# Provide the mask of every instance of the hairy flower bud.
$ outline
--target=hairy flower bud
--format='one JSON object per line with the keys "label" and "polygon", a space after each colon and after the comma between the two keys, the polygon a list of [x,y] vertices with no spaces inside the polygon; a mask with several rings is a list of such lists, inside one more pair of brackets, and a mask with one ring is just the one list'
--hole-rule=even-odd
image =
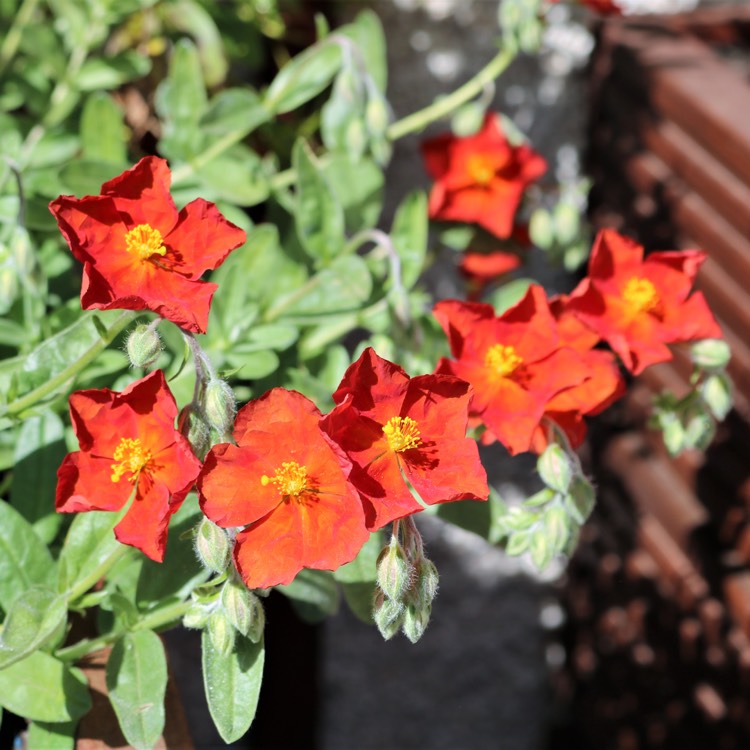
{"label": "hairy flower bud", "polygon": [[421,606],[409,604],[404,611],[402,628],[404,635],[413,643],[418,642],[421,638],[429,623],[431,612],[431,605],[425,605]]}
{"label": "hairy flower bud", "polygon": [[389,545],[382,550],[377,561],[377,582],[386,597],[395,601],[400,601],[404,592],[410,586],[412,574],[412,568],[398,539],[394,535]]}
{"label": "hairy flower bud", "polygon": [[225,571],[230,561],[231,545],[225,531],[204,517],[198,526],[195,541],[196,554],[203,565],[210,570],[220,573]]}
{"label": "hairy flower bud", "polygon": [[416,594],[416,599],[420,606],[430,606],[437,592],[439,583],[439,575],[436,567],[432,561],[427,558],[421,558],[415,566],[416,576],[414,587]]}
{"label": "hairy flower bud", "polygon": [[563,448],[555,443],[551,443],[540,456],[537,462],[537,470],[544,483],[552,489],[563,494],[567,493],[572,478],[571,463],[569,458]]}
{"label": "hairy flower bud", "polygon": [[233,391],[227,382],[219,379],[211,379],[206,387],[204,398],[204,413],[211,427],[223,435],[232,431],[236,411],[236,403]]}
{"label": "hairy flower bud", "polygon": [[229,581],[224,586],[221,593],[221,603],[226,617],[237,631],[257,643],[262,635],[265,622],[265,617],[262,605],[259,599],[239,581]]}
{"label": "hairy flower bud", "polygon": [[396,634],[402,626],[405,608],[401,602],[387,598],[380,590],[376,593],[373,610],[373,619],[382,637],[387,641]]}
{"label": "hairy flower bud", "polygon": [[194,602],[183,617],[182,622],[183,626],[190,629],[201,629],[205,627],[209,618],[210,612],[205,606],[197,602]]}
{"label": "hairy flower bud", "polygon": [[146,368],[152,366],[158,358],[162,350],[162,343],[157,331],[146,324],[140,324],[129,334],[126,345],[126,349],[128,357],[132,366]]}
{"label": "hairy flower bud", "polygon": [[729,376],[724,373],[717,373],[707,377],[701,386],[700,390],[703,400],[717,421],[723,421],[731,410],[733,405],[732,385]]}
{"label": "hairy flower bud", "polygon": [[695,343],[691,346],[690,355],[694,364],[704,369],[719,369],[723,368],[728,364],[731,354],[728,344],[724,341],[720,339],[705,339]]}
{"label": "hairy flower bud", "polygon": [[220,654],[225,656],[231,653],[234,646],[235,638],[235,630],[223,612],[219,610],[213,613],[208,620],[208,632],[213,646]]}
{"label": "hairy flower bud", "polygon": [[379,96],[372,96],[368,101],[365,108],[365,120],[368,131],[372,134],[378,135],[384,133],[388,127],[389,119],[389,114],[385,100]]}
{"label": "hairy flower bud", "polygon": [[211,438],[210,433],[210,429],[203,415],[200,410],[193,402],[183,407],[178,418],[178,429],[183,436],[188,440],[196,456],[202,460],[210,447]]}

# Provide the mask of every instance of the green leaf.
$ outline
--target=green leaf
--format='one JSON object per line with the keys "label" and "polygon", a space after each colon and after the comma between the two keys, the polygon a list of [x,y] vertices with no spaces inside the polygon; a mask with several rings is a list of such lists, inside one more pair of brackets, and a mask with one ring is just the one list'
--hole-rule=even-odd
{"label": "green leaf", "polygon": [[121,53],[106,57],[91,57],[84,62],[75,80],[75,84],[80,91],[93,91],[105,89],[113,89],[124,83],[146,76],[151,71],[151,59],[147,56],[132,50],[127,50]]}
{"label": "green leaf", "polygon": [[29,725],[27,737],[27,750],[75,750],[75,734],[77,725],[76,721],[62,723],[55,723],[33,722]]}
{"label": "green leaf", "polygon": [[250,89],[240,88],[230,88],[219,92],[210,102],[199,123],[201,129],[206,135],[219,137],[234,133],[243,138],[271,118],[271,114],[267,110],[257,92]]}
{"label": "green leaf", "polygon": [[338,610],[339,600],[339,588],[331,572],[327,571],[308,569],[302,569],[290,584],[276,587],[276,589],[289,598],[296,612],[306,621],[312,623],[321,622]]}
{"label": "green leaf", "polygon": [[61,419],[53,412],[46,412],[41,415],[27,419],[21,426],[18,433],[14,454],[13,484],[11,490],[11,503],[29,522],[33,523],[54,511],[54,502],[57,479],[56,472],[67,452],[64,440],[64,426]]}
{"label": "green leaf", "polygon": [[331,154],[323,167],[323,172],[344,212],[345,227],[350,234],[376,226],[382,209],[382,200],[384,177],[382,169],[370,159],[366,158],[356,161],[348,155]]}
{"label": "green leaf", "polygon": [[491,294],[489,301],[493,306],[497,315],[500,315],[508,309],[520,301],[526,293],[530,285],[534,283],[532,279],[522,278],[508,282],[500,287]]}
{"label": "green leaf", "polygon": [[537,528],[530,534],[529,547],[529,551],[533,562],[538,569],[542,572],[548,566],[552,559],[554,551],[547,538],[543,528]]}
{"label": "green leaf", "polygon": [[333,573],[335,580],[344,583],[372,583],[377,579],[376,562],[384,543],[382,533],[377,531],[372,533],[354,560],[340,567]]}
{"label": "green leaf", "polygon": [[292,163],[297,176],[295,223],[298,236],[308,254],[315,260],[326,262],[338,255],[344,243],[344,216],[342,207],[309,147],[303,140],[299,139],[295,144],[292,156]]}
{"label": "green leaf", "polygon": [[0,670],[1,670],[20,660],[41,646],[65,625],[67,617],[67,602],[65,597],[50,590],[39,587],[34,587],[18,597],[8,612],[0,637]]}
{"label": "green leaf", "polygon": [[401,271],[402,283],[407,290],[413,287],[424,269],[427,248],[428,228],[427,197],[422,191],[409,193],[402,202],[396,212],[391,230],[391,237],[395,248],[401,262]]}
{"label": "green leaf", "polygon": [[388,70],[387,66],[385,33],[377,14],[368,8],[358,14],[354,22],[341,28],[339,32],[350,38],[356,43],[363,60],[363,67],[371,77],[379,90],[384,93],[386,92]]}
{"label": "green leaf", "polygon": [[280,71],[267,90],[264,103],[267,109],[276,114],[283,114],[300,106],[314,97],[329,85],[341,66],[342,54],[340,45],[324,40],[309,48],[289,61]]}
{"label": "green leaf", "polygon": [[[277,303],[284,308],[284,316],[307,315],[316,315],[353,310],[357,309],[368,300],[372,291],[372,278],[364,260],[358,256],[344,256],[335,259],[330,266],[319,272],[289,297],[296,298],[295,303],[286,305],[284,297]],[[272,316],[271,310],[268,317]]]}
{"label": "green leaf", "polygon": [[55,564],[46,545],[41,541],[27,521],[13,508],[8,503],[0,501],[0,607],[7,611],[19,596],[34,586],[49,586],[53,581],[56,573]]}
{"label": "green leaf", "polygon": [[255,380],[263,378],[275,372],[279,366],[279,357],[274,351],[253,349],[247,352],[243,351],[241,346],[236,346],[226,354],[226,362],[238,371],[243,380]]}
{"label": "green leaf", "polygon": [[347,604],[354,615],[363,622],[367,624],[373,624],[373,602],[375,587],[374,582],[363,582],[359,583],[342,583],[342,589],[344,598]]}
{"label": "green leaf", "polygon": [[118,514],[98,511],[76,514],[64,542],[59,558],[58,591],[66,592],[75,587],[78,581],[97,568],[119,548],[120,544],[116,539],[113,530]]}
{"label": "green leaf", "polygon": [[222,655],[214,648],[208,630],[202,632],[202,662],[205,691],[210,714],[222,739],[227,743],[236,741],[247,732],[255,716],[262,681],[265,652],[262,639],[257,645],[244,638],[237,638],[234,651],[226,655]]}
{"label": "green leaf", "polygon": [[86,679],[80,670],[69,667],[57,659],[41,651],[36,651],[25,658],[0,671],[0,703],[5,708],[32,721],[51,722],[66,722],[79,718],[91,709],[91,700]]}
{"label": "green leaf", "polygon": [[106,666],[106,682],[111,702],[124,736],[128,742],[138,750],[151,750],[163,732],[165,721],[164,700],[167,682],[167,663],[163,645],[159,637],[152,631],[142,630],[126,635],[114,645]]}
{"label": "green leaf", "polygon": [[529,546],[530,534],[525,531],[519,531],[511,534],[508,539],[505,549],[506,553],[511,556],[518,556],[526,552]]}
{"label": "green leaf", "polygon": [[561,552],[564,548],[570,535],[570,519],[563,506],[558,503],[549,505],[545,510],[543,517],[544,531],[552,556]]}
{"label": "green leaf", "polygon": [[90,160],[121,165],[125,163],[127,157],[126,148],[127,132],[123,120],[123,114],[119,107],[110,96],[102,92],[95,92],[87,98],[82,111],[80,128],[83,151],[83,157]]}
{"label": "green leaf", "polygon": [[268,180],[263,169],[260,157],[246,146],[240,144],[231,148],[224,154],[211,160],[197,171],[197,176],[212,193],[209,197],[228,200],[237,205],[250,206],[262,202],[268,197],[270,188]]}
{"label": "green leaf", "polygon": [[485,539],[489,537],[491,526],[491,510],[489,504],[484,502],[466,500],[458,502],[445,503],[437,506],[436,511],[438,516],[446,521],[476,534]]}
{"label": "green leaf", "polygon": [[77,195],[92,195],[99,194],[102,184],[112,178],[117,170],[111,162],[85,159],[79,159],[70,162],[63,167],[60,172],[60,178],[63,189]]}

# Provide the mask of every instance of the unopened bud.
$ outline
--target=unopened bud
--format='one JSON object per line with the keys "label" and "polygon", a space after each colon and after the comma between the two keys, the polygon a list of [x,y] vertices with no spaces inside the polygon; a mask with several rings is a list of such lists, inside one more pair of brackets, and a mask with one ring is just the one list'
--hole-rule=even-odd
{"label": "unopened bud", "polygon": [[365,110],[365,120],[368,131],[374,135],[380,135],[384,133],[388,127],[389,117],[387,107],[384,99],[379,96],[373,96],[368,100]]}
{"label": "unopened bud", "polygon": [[144,324],[140,324],[129,334],[126,345],[126,351],[129,359],[132,366],[146,368],[154,364],[158,358],[162,350],[162,343],[158,333],[148,325]]}
{"label": "unopened bud", "polygon": [[195,542],[196,553],[199,559],[206,568],[220,574],[225,571],[230,561],[231,545],[225,531],[204,517],[198,527]]}
{"label": "unopened bud", "polygon": [[671,412],[665,412],[658,415],[658,422],[661,429],[665,447],[672,457],[678,454],[685,448],[685,430],[683,424],[675,413]]}
{"label": "unopened bud", "polygon": [[393,536],[389,545],[382,550],[377,561],[377,583],[387,598],[397,601],[401,600],[403,593],[410,586],[412,574],[412,567],[406,557],[405,552],[395,536]]}
{"label": "unopened bud", "polygon": [[553,217],[556,241],[563,245],[567,245],[573,242],[576,238],[580,230],[580,213],[577,207],[567,202],[560,202],[554,207]]}
{"label": "unopened bud", "polygon": [[232,431],[236,409],[236,403],[233,391],[227,382],[219,379],[213,379],[206,385],[204,400],[204,413],[209,424],[218,432],[223,435]]}
{"label": "unopened bud", "polygon": [[723,421],[726,417],[732,408],[733,404],[732,388],[731,381],[726,373],[719,373],[708,376],[701,386],[701,395],[705,403],[717,421]]}
{"label": "unopened bud", "polygon": [[451,122],[451,128],[454,134],[460,137],[467,137],[475,134],[481,129],[485,114],[485,108],[476,102],[470,102],[457,110],[453,116]]}
{"label": "unopened bud", "polygon": [[[265,619],[262,606],[258,598],[240,582],[230,581],[224,585],[221,595],[221,602],[225,615],[234,628],[244,636],[250,636],[251,632],[257,631],[257,621],[259,617],[263,620],[263,624]],[[262,635],[262,626],[259,631]]]}
{"label": "unopened bud", "polygon": [[583,524],[589,517],[594,507],[596,495],[592,484],[585,478],[581,476],[576,476],[572,481],[569,489],[569,493],[565,499],[571,510],[573,516],[579,524]]}
{"label": "unopened bud", "polygon": [[430,606],[437,592],[439,583],[439,575],[436,567],[432,561],[423,557],[418,562],[415,566],[416,572],[416,579],[414,587],[417,595],[417,600],[421,606]]}
{"label": "unopened bud", "polygon": [[210,429],[203,415],[200,410],[193,402],[183,407],[178,418],[178,430],[189,442],[196,456],[202,460],[210,447],[211,438]]}
{"label": "unopened bud", "polygon": [[194,602],[183,617],[182,623],[184,627],[191,629],[201,629],[206,626],[210,613],[206,607],[196,602]]}
{"label": "unopened bud", "polygon": [[716,430],[714,421],[711,417],[705,410],[705,406],[699,404],[698,408],[691,409],[686,416],[685,427],[685,439],[686,447],[694,448],[700,450],[705,450],[713,440]]}
{"label": "unopened bud", "polygon": [[428,605],[424,606],[408,605],[405,610],[404,614],[402,627],[404,635],[413,643],[419,642],[429,623],[431,612],[431,606]]}
{"label": "unopened bud", "polygon": [[530,237],[533,244],[543,250],[547,250],[551,248],[554,243],[555,239],[554,229],[551,215],[545,208],[538,208],[532,214],[530,219],[529,228]]}
{"label": "unopened bud", "polygon": [[355,159],[360,157],[364,153],[367,142],[365,128],[359,118],[354,118],[346,125],[344,138],[347,150]]}
{"label": "unopened bud", "polygon": [[228,655],[232,650],[234,646],[235,636],[235,630],[223,612],[217,611],[212,614],[208,620],[208,631],[212,644],[218,653],[224,656]]}
{"label": "unopened bud", "polygon": [[560,445],[553,443],[546,448],[537,461],[537,470],[541,478],[548,487],[563,494],[567,493],[572,478],[571,463],[569,457]]}
{"label": "unopened bud", "polygon": [[373,619],[381,635],[385,640],[389,640],[398,632],[402,625],[405,609],[402,603],[385,597],[381,591],[377,591],[374,604],[373,613]]}
{"label": "unopened bud", "polygon": [[690,353],[691,359],[694,364],[704,369],[720,369],[726,366],[730,360],[731,354],[730,348],[726,342],[720,339],[705,339],[692,344]]}

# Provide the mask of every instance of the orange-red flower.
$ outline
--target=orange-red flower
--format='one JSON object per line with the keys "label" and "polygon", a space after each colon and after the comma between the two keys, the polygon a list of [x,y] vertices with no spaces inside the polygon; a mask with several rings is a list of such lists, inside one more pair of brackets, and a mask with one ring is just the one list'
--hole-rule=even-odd
{"label": "orange-red flower", "polygon": [[532,285],[522,300],[497,318],[491,305],[450,300],[439,302],[434,309],[434,314],[448,337],[454,360],[442,358],[436,371],[453,374],[469,382],[474,387],[470,413],[488,427],[488,437],[496,437],[513,454],[530,450],[533,435],[551,399],[559,393],[584,382],[588,376],[588,368],[576,351],[563,347],[543,289]]}
{"label": "orange-red flower", "polygon": [[119,393],[106,389],[77,391],[70,396],[70,410],[73,427],[79,441],[80,450],[67,455],[58,471],[56,506],[57,512],[120,511],[134,494],[132,504],[115,528],[115,534],[120,542],[139,548],[152,559],[160,562],[164,556],[169,521],[193,485],[201,467],[188,442],[175,428],[177,407],[161,370],[156,370]]}
{"label": "orange-red flower", "polygon": [[590,260],[588,275],[570,296],[566,307],[605,340],[634,374],[638,374],[651,364],[669,360],[672,356],[667,344],[722,337],[721,331],[700,291],[690,294],[699,266],[707,256],[701,251],[656,252],[643,259],[643,247],[611,230],[603,230],[597,236]]}
{"label": "orange-red flower", "polygon": [[347,478],[351,466],[341,450],[319,429],[320,413],[310,400],[295,391],[276,388],[243,407],[237,415],[234,432],[237,445],[220,444],[210,450],[198,481],[201,506],[206,516],[221,527],[245,527],[236,537],[233,559],[248,588],[263,588],[291,582],[302,568],[333,570],[353,559],[369,536],[365,523],[363,506],[358,494]]}
{"label": "orange-red flower", "polygon": [[456,378],[444,375],[427,375],[411,378],[399,367],[379,356],[369,347],[347,371],[334,395],[337,406],[321,421],[321,426],[346,453],[353,465],[350,479],[365,500],[368,528],[376,529],[391,521],[422,510],[409,489],[407,481],[428,505],[466,499],[486,500],[489,493],[485,472],[480,462],[476,443],[466,437],[470,394],[468,384]]}
{"label": "orange-red flower", "polygon": [[[622,8],[613,0],[578,0],[578,3],[591,9],[598,13],[605,15],[614,14],[622,14]],[[560,2],[563,0],[548,0],[548,2],[555,4]]]}
{"label": "orange-red flower", "polygon": [[214,205],[202,199],[191,201],[179,213],[169,192],[171,177],[166,160],[150,156],[142,159],[131,169],[103,184],[100,196],[61,196],[50,203],[50,209],[75,257],[84,264],[81,303],[83,309],[110,309],[151,310],[189,331],[205,333],[211,299],[218,285],[200,281],[202,274],[219,266],[230,252],[246,241],[245,232],[225,219]]}
{"label": "orange-red flower", "polygon": [[[560,295],[550,300],[550,309],[556,321],[560,344],[576,351],[587,368],[588,376],[584,382],[557,394],[546,405],[544,417],[556,423],[565,433],[572,446],[576,447],[582,443],[586,433],[584,416],[598,414],[624,395],[625,385],[616,358],[611,352],[592,348],[600,342],[600,337],[566,309],[567,297]],[[549,436],[543,420],[542,424],[535,432],[532,448],[540,454],[546,446]]]}
{"label": "orange-red flower", "polygon": [[428,172],[436,180],[429,198],[429,214],[432,219],[476,223],[499,238],[508,238],[512,233],[515,215],[526,186],[546,171],[546,161],[527,145],[513,146],[507,140],[501,129],[500,119],[496,114],[488,113],[478,134],[466,137],[457,137],[449,133],[425,141],[421,147]]}
{"label": "orange-red flower", "polygon": [[459,263],[459,269],[462,275],[467,279],[468,293],[469,299],[474,300],[479,299],[485,287],[503,275],[518,268],[521,264],[521,260],[517,255],[501,251],[495,251],[490,253],[470,252],[464,252]]}

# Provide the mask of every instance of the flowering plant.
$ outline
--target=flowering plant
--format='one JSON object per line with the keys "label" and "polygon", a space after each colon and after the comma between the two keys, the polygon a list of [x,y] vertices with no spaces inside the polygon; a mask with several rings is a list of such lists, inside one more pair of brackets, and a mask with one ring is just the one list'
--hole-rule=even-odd
{"label": "flowering plant", "polygon": [[[246,69],[232,24],[281,46],[285,20],[274,4],[230,2],[213,16],[196,0],[183,0],[193,13],[179,18],[171,1],[39,5],[26,0],[12,19],[1,5],[2,138],[0,172],[0,538],[0,706],[29,720],[29,747],[45,747],[51,736],[72,742],[78,721],[92,708],[84,668],[90,655],[111,646],[106,669],[109,698],[127,742],[138,748],[154,747],[164,729],[167,668],[160,632],[178,624],[200,630],[208,709],[227,743],[245,734],[255,715],[264,666],[264,598],[274,587],[316,620],[334,612],[341,590],[353,611],[388,637],[420,640],[431,616],[439,573],[427,555],[414,517],[429,512],[474,529],[477,512],[487,519],[487,537],[513,555],[528,554],[539,569],[572,550],[595,496],[574,449],[584,440],[587,419],[624,395],[625,376],[672,357],[670,345],[695,343],[696,394],[707,430],[668,436],[670,450],[705,444],[731,405],[727,346],[703,296],[692,289],[702,252],[669,250],[644,257],[642,247],[609,229],[597,236],[586,276],[570,294],[550,297],[541,285],[516,278],[511,296],[494,282],[522,266],[540,226],[526,226],[534,200],[528,189],[545,174],[546,161],[477,96],[544,27],[546,4],[532,2],[534,13],[509,18],[502,2],[503,46],[487,66],[456,92],[398,120],[386,101],[385,35],[376,14],[367,10],[334,32],[319,17],[314,40],[261,85],[230,85],[230,71]],[[427,136],[420,148],[432,186],[403,198],[389,227],[381,217],[386,165],[396,142],[458,112],[453,132]],[[544,491],[509,509],[488,482],[477,444],[512,455],[534,451]],[[430,218],[448,246],[459,249],[468,299],[432,300],[426,281]],[[583,228],[557,242],[567,261],[588,244]],[[656,412],[660,426],[688,418],[677,406]]]}

